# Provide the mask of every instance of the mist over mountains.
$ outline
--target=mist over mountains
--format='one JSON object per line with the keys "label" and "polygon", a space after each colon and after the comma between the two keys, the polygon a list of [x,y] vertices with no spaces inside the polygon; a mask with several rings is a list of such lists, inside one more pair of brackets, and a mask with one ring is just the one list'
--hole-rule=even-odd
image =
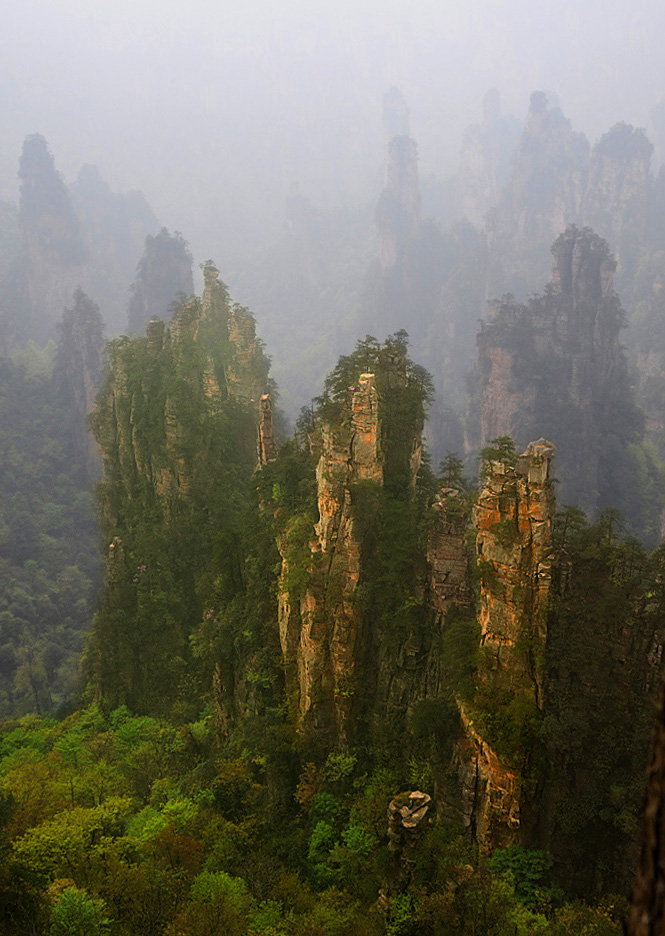
{"label": "mist over mountains", "polygon": [[[662,918],[662,840],[665,601],[665,98],[661,50],[665,12],[657,3],[479,0],[449,8],[432,3],[224,4],[119,0],[106,10],[79,0],[10,0],[0,41],[0,383],[0,934],[158,936],[579,936],[620,936],[632,900],[630,936]],[[653,751],[639,885],[633,898],[650,733],[657,698],[660,729]]]}

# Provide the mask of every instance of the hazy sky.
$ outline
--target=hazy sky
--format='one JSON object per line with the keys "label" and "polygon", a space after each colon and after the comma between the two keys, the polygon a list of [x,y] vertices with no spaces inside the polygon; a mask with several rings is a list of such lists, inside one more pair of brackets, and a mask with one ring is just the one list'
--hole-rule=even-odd
{"label": "hazy sky", "polygon": [[43,132],[65,177],[71,181],[82,163],[95,162],[113,188],[141,188],[165,225],[183,230],[199,260],[212,255],[222,264],[239,262],[243,253],[278,234],[284,195],[295,181],[318,205],[348,204],[368,199],[381,184],[384,152],[380,100],[387,89],[398,84],[409,103],[423,169],[444,177],[454,172],[463,128],[479,118],[481,96],[490,85],[500,88],[505,110],[523,118],[531,90],[555,90],[574,125],[593,140],[619,119],[648,127],[649,111],[665,93],[662,47],[665,30],[665,4],[660,0],[575,0],[467,0],[463,3],[348,0],[269,2],[142,0],[4,0],[0,7],[0,197],[16,199],[16,167],[23,138],[30,132]]}

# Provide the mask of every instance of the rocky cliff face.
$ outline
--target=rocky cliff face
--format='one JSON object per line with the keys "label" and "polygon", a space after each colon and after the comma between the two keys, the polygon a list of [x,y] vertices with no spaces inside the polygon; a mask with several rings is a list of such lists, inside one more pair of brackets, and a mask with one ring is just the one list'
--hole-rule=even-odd
{"label": "rocky cliff face", "polygon": [[76,289],[72,308],[66,309],[59,327],[60,336],[54,376],[65,401],[68,426],[77,462],[83,466],[84,474],[83,481],[89,483],[98,476],[100,467],[98,450],[87,426],[87,418],[93,412],[97,393],[102,379],[103,367],[103,322],[98,308],[81,290]]}
{"label": "rocky cliff face", "polygon": [[[266,635],[259,599],[254,599],[254,626],[261,631],[250,648],[245,635],[242,650],[229,633],[232,614],[259,576],[249,570],[246,528],[253,500],[253,479],[257,464],[257,428],[262,423],[263,463],[270,461],[269,406],[259,410],[259,400],[267,389],[267,362],[256,339],[253,348],[245,335],[237,342],[232,304],[212,262],[205,267],[206,290],[203,299],[191,298],[181,305],[168,323],[153,317],[143,338],[119,338],[109,343],[109,372],[98,398],[92,426],[103,455],[104,480],[100,488],[102,523],[114,554],[95,627],[90,654],[93,684],[102,695],[117,702],[162,712],[172,705],[200,705],[200,675],[196,677],[188,640],[198,635],[207,670],[204,680],[216,707],[222,732],[260,690],[247,676],[260,652],[277,652],[275,626]],[[263,538],[254,563],[267,580],[275,564],[274,546]],[[237,387],[258,387],[253,400]]]}
{"label": "rocky cliff face", "polygon": [[[216,419],[222,402],[230,397],[247,406],[254,415],[254,426],[259,424],[259,402],[267,387],[267,362],[255,333],[255,323],[250,313],[233,305],[213,263],[205,267],[205,288],[202,300],[191,298],[179,307],[168,324],[154,316],[148,324],[145,338],[134,341],[119,338],[110,345],[110,375],[100,397],[100,405],[95,422],[97,438],[105,457],[107,477],[114,477],[129,493],[139,481],[149,499],[156,493],[165,506],[173,496],[187,495],[198,472],[197,461],[193,456],[199,436],[201,447],[206,448],[204,429],[185,417],[193,405],[204,405],[210,419]],[[149,398],[157,407],[146,423],[145,401]]]}
{"label": "rocky cliff face", "polygon": [[52,335],[65,307],[70,301],[76,286],[81,281],[86,258],[78,219],[75,214],[69,193],[60,174],[56,171],[53,158],[43,137],[35,133],[26,139],[20,161],[19,176],[21,182],[19,219],[23,244],[23,278],[25,294],[28,333],[34,337],[43,338],[44,334]]}
{"label": "rocky cliff face", "polygon": [[521,445],[540,431],[557,440],[558,462],[562,482],[561,497],[564,503],[574,503],[591,512],[604,505],[618,502],[617,480],[602,455],[601,440],[639,438],[641,419],[632,398],[625,358],[619,342],[621,309],[611,281],[615,265],[606,243],[590,231],[571,228],[555,241],[552,281],[542,296],[537,296],[524,306],[509,301],[499,304],[482,327],[478,339],[481,386],[481,445],[498,436],[511,436]]}
{"label": "rocky cliff face", "polygon": [[553,444],[542,439],[531,443],[513,467],[502,461],[490,462],[486,479],[474,508],[474,521],[477,532],[477,554],[481,577],[479,622],[481,627],[481,644],[487,655],[487,676],[495,686],[511,691],[519,690],[530,694],[539,709],[543,702],[543,667],[547,612],[551,578],[554,499],[551,464],[554,452]]}
{"label": "rocky cliff face", "polygon": [[[99,303],[104,321],[113,333],[125,330],[126,297],[146,235],[157,228],[157,222],[142,195],[136,191],[125,195],[112,193],[93,165],[83,167],[76,182],[69,189],[55,167],[54,160],[43,137],[32,134],[25,141],[19,167],[21,184],[19,217],[21,240],[20,254],[9,273],[4,291],[8,314],[12,318],[17,344],[29,337],[40,343],[55,335],[55,326],[79,285]],[[157,311],[163,316],[168,309],[166,304]],[[141,330],[149,320],[149,316],[142,323]]]}
{"label": "rocky cliff face", "polygon": [[350,401],[350,420],[347,426],[323,426],[321,436],[321,454],[316,471],[319,517],[311,547],[314,556],[313,579],[296,608],[285,586],[289,574],[288,561],[284,559],[280,605],[280,638],[287,665],[296,659],[297,675],[289,688],[298,695],[298,723],[305,730],[333,731],[342,742],[349,738],[351,705],[364,652],[361,642],[363,617],[353,601],[361,573],[362,549],[352,506],[352,487],[360,481],[383,483],[383,459],[380,442],[379,400],[373,373],[361,374]]}
{"label": "rocky cliff face", "polygon": [[[402,634],[389,664],[381,657],[386,650],[380,606],[405,582],[387,582],[374,602],[378,571],[394,552],[394,536],[403,534],[385,528],[384,511],[393,510],[393,518],[402,517],[404,535],[412,536],[412,504],[421,455],[420,436],[423,424],[421,390],[397,345],[374,349],[370,356],[377,369],[349,376],[334,410],[324,411],[310,439],[319,457],[316,472],[318,520],[306,530],[299,556],[290,544],[294,531],[308,518],[296,519],[279,543],[283,558],[279,605],[280,634],[290,695],[300,731],[326,733],[344,746],[375,709],[399,707],[415,692],[416,677],[422,681],[426,674],[414,673],[409,661],[418,648],[416,635]],[[408,558],[406,575],[413,576],[413,563]]]}
{"label": "rocky cliff face", "polygon": [[396,137],[410,135],[410,110],[400,90],[396,87],[392,87],[383,97],[383,125],[387,139],[391,140]]}
{"label": "rocky cliff face", "polygon": [[[81,225],[81,235],[87,260],[83,281],[87,292],[94,297],[101,308],[108,333],[114,335],[127,331],[127,291],[136,276],[137,265],[145,248],[146,238],[159,232],[160,225],[141,192],[133,191],[126,193],[113,192],[96,167],[88,164],[81,167],[76,180],[69,188],[72,204]],[[166,304],[161,308],[151,310],[151,314],[166,315],[168,308]],[[189,296],[193,291],[191,284],[189,289],[183,289]],[[139,330],[143,331],[150,314]]]}
{"label": "rocky cliff face", "polygon": [[467,509],[459,490],[445,486],[440,492],[433,505],[434,517],[428,537],[427,559],[430,571],[431,602],[440,617],[444,618],[449,609],[454,605],[461,609],[470,609],[472,605],[472,595],[469,580],[466,538],[468,523]]}
{"label": "rocky cliff face", "polygon": [[552,529],[555,506],[552,473],[553,444],[541,439],[530,444],[514,465],[504,460],[491,461],[473,511],[480,576],[479,622],[482,662],[476,677],[481,692],[471,704],[458,700],[462,729],[454,760],[461,788],[461,817],[479,844],[494,847],[522,841],[521,816],[524,798],[533,800],[533,791],[525,781],[520,764],[499,755],[486,736],[482,718],[474,709],[479,699],[492,698],[542,709],[545,690],[544,666],[553,556]]}

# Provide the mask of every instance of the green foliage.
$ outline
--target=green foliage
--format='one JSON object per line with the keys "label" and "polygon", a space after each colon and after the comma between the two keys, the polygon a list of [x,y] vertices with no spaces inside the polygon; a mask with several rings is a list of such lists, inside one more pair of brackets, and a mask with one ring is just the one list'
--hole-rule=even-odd
{"label": "green foliage", "polygon": [[548,689],[541,732],[554,786],[560,783],[573,792],[557,803],[557,830],[550,847],[559,866],[562,883],[573,893],[588,894],[601,874],[605,885],[619,887],[621,856],[635,832],[643,795],[642,770],[646,762],[651,723],[644,682],[645,665],[626,665],[626,658],[647,660],[654,629],[662,626],[664,606],[658,581],[663,560],[659,549],[649,557],[637,541],[622,534],[621,518],[616,511],[604,511],[595,525],[584,524],[580,516],[569,511],[558,517],[554,535],[566,550],[559,576],[565,576],[565,589],[557,590],[549,621],[546,666]]}
{"label": "green foliage", "polygon": [[51,917],[50,936],[101,936],[108,931],[109,920],[106,916],[106,908],[103,900],[91,898],[85,891],[74,887],[69,887],[62,891],[54,902]]}
{"label": "green foliage", "polygon": [[178,232],[171,234],[166,228],[162,228],[156,236],[147,235],[144,252],[138,265],[136,279],[131,285],[127,328],[130,333],[142,333],[154,315],[164,319],[177,297],[189,297],[193,291],[192,268],[192,258],[185,241]]}
{"label": "green foliage", "polygon": [[25,368],[5,359],[0,360],[0,443],[3,453],[0,480],[0,717],[29,712],[50,713],[73,698],[78,677],[77,660],[91,618],[100,571],[93,502],[88,492],[87,441],[82,449],[79,435],[85,436],[85,415],[81,411],[60,365],[53,372],[29,374]]}
{"label": "green foliage", "polygon": [[454,488],[464,492],[468,491],[469,484],[465,477],[463,462],[456,453],[449,453],[440,464],[439,473],[441,484],[445,487]]}
{"label": "green foliage", "polygon": [[442,637],[441,657],[451,688],[463,698],[471,698],[475,684],[474,676],[477,663],[477,657],[480,638],[480,627],[476,620],[463,616],[454,605],[448,612]]}
{"label": "green foliage", "polygon": [[[236,346],[229,340],[228,323],[232,313],[224,286],[214,283],[210,311],[200,322],[196,341],[194,323],[202,314],[199,300],[191,300],[176,310],[174,322],[160,349],[145,338],[116,340],[109,345],[110,369],[92,425],[104,450],[106,478],[99,491],[107,542],[119,543],[107,562],[107,584],[95,623],[87,661],[89,682],[111,708],[125,703],[135,710],[193,718],[200,709],[217,665],[258,652],[248,692],[269,695],[274,679],[270,671],[264,673],[262,656],[268,656],[275,645],[265,638],[277,557],[270,523],[259,507],[261,481],[254,485],[256,416],[253,408],[227,392],[227,378],[267,382],[267,364],[258,349],[247,366],[258,370],[250,376],[238,367]],[[132,460],[125,459],[123,441],[131,439],[135,448]],[[245,311],[243,320],[251,331],[252,319]]]}
{"label": "green foliage", "polygon": [[395,896],[390,903],[388,918],[386,924],[386,933],[390,936],[409,936],[413,931],[413,922],[414,914],[413,899],[411,895],[407,894]]}
{"label": "green foliage", "polygon": [[62,812],[30,829],[14,843],[14,853],[25,866],[35,871],[55,877],[64,877],[80,873],[87,860],[89,850],[93,847],[98,847],[103,839],[119,831],[119,821],[129,809],[129,799],[108,798],[103,805],[89,808],[75,807]]}
{"label": "green foliage", "polygon": [[480,455],[481,467],[480,472],[481,478],[487,476],[490,471],[492,462],[500,462],[509,466],[516,466],[518,457],[514,440],[508,436],[502,436],[491,440],[488,446],[482,449]]}
{"label": "green foliage", "polygon": [[553,856],[536,849],[525,849],[515,845],[502,849],[497,849],[490,858],[488,866],[493,873],[507,876],[513,885],[517,900],[531,911],[542,910],[552,898],[552,890],[547,885],[548,874],[553,864]]}
{"label": "green foliage", "polygon": [[[400,445],[401,425],[408,427],[407,432],[411,432],[413,418],[423,420],[425,407],[434,395],[431,376],[406,356],[408,337],[407,333],[403,331],[388,337],[383,346],[371,335],[359,341],[352,353],[341,357],[336,365],[326,378],[322,396],[316,400],[318,418],[334,425],[343,425],[349,418],[348,404],[362,373],[375,373],[377,392],[386,399],[385,414],[395,424],[387,432],[391,445]],[[398,386],[404,377],[403,386]]]}

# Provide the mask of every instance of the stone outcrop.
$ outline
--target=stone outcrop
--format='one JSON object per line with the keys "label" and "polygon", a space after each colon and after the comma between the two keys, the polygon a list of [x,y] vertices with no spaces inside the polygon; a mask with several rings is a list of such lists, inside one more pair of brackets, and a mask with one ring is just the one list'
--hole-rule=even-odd
{"label": "stone outcrop", "polygon": [[543,705],[543,659],[546,636],[546,619],[551,581],[554,498],[552,472],[553,444],[541,439],[530,444],[514,466],[504,461],[489,462],[486,478],[474,508],[478,562],[481,572],[480,607],[481,644],[490,657],[486,675],[496,687],[513,691],[516,687],[531,694],[539,708]]}
{"label": "stone outcrop", "polygon": [[387,808],[388,827],[387,832],[389,849],[392,855],[392,861],[385,875],[376,906],[380,912],[385,913],[389,910],[391,897],[405,890],[411,879],[417,860],[417,848],[425,832],[433,822],[433,803],[429,794],[417,790],[402,792],[391,800]]}
{"label": "stone outcrop", "polygon": [[[544,666],[553,559],[552,528],[555,506],[552,472],[553,445],[542,439],[531,443],[513,465],[509,459],[491,461],[473,510],[481,584],[478,614],[482,660],[475,677],[481,691],[489,689],[490,698],[522,698],[526,704],[541,710],[545,700],[545,677]],[[455,811],[475,841],[484,847],[502,847],[522,840],[521,815],[524,798],[532,798],[533,792],[523,778],[520,765],[509,763],[497,753],[474,720],[473,704],[457,699],[462,729],[451,762],[460,784],[454,795]]]}
{"label": "stone outcrop", "polygon": [[462,732],[455,748],[452,766],[456,773],[459,784],[457,814],[472,839],[483,847],[504,847],[520,840],[521,824],[520,809],[522,793],[522,786],[520,772],[505,765],[493,749],[474,728],[473,721],[462,704],[459,704]]}
{"label": "stone outcrop", "polygon": [[254,316],[245,308],[236,304],[232,308],[228,323],[229,340],[234,350],[234,356],[226,368],[226,382],[229,395],[243,403],[257,406],[265,386],[264,364],[265,358],[261,344],[256,335],[256,324]]}
{"label": "stone outcrop", "polygon": [[[81,288],[99,304],[103,320],[112,333],[124,331],[126,321],[126,298],[146,236],[159,227],[141,192],[113,193],[94,166],[83,166],[74,185],[68,187],[59,173],[44,138],[35,134],[26,138],[19,165],[20,191],[20,254],[14,261],[3,296],[8,315],[19,342],[31,338],[40,343],[55,336],[55,327],[77,288]],[[140,324],[141,332],[152,314],[167,315],[168,303],[176,296],[174,291],[165,302],[148,310]],[[159,291],[158,278],[166,273],[162,268],[153,275],[154,288]],[[190,271],[190,285],[186,292],[192,292]]]}
{"label": "stone outcrop", "polygon": [[257,445],[257,456],[259,465],[265,465],[275,460],[276,454],[276,450],[273,432],[273,415],[272,402],[270,394],[266,393],[261,395],[259,402],[259,419]]}
{"label": "stone outcrop", "polygon": [[321,453],[316,472],[319,518],[314,530],[316,537],[311,546],[314,558],[311,580],[296,608],[286,586],[289,574],[288,559],[284,558],[279,610],[281,644],[291,681],[290,690],[298,695],[298,724],[306,730],[332,731],[343,741],[350,730],[350,712],[358,674],[357,670],[363,651],[361,644],[362,618],[353,600],[361,572],[362,554],[352,507],[352,487],[359,481],[372,481],[381,485],[383,474],[380,434],[379,402],[374,373],[361,374],[349,402],[350,418],[348,425],[322,426]]}
{"label": "stone outcrop", "polygon": [[427,559],[430,570],[430,601],[442,619],[453,604],[460,608],[471,608],[472,598],[469,582],[467,553],[465,543],[468,521],[466,505],[460,491],[453,488],[443,487],[433,505],[434,517],[428,537]]}
{"label": "stone outcrop", "polygon": [[[94,297],[100,306],[108,333],[113,335],[123,333],[127,327],[127,293],[137,274],[137,266],[145,247],[146,238],[159,231],[160,225],[141,191],[113,192],[96,167],[88,164],[81,167],[77,179],[69,188],[73,206],[80,223],[83,246],[88,259],[81,283],[87,292]],[[165,305],[154,307],[142,321],[139,331],[143,330],[152,313],[166,318],[169,303],[175,296],[174,292]],[[184,291],[189,295],[194,291],[190,284]]]}
{"label": "stone outcrop", "polygon": [[43,341],[44,335],[53,336],[56,324],[78,285],[83,279],[86,259],[79,223],[67,188],[60,174],[56,171],[53,157],[44,138],[37,133],[26,138],[19,165],[19,177],[21,182],[19,219],[24,253],[24,283],[28,334]]}
{"label": "stone outcrop", "polygon": [[410,110],[400,90],[396,87],[392,87],[383,97],[383,126],[388,140],[401,136],[410,136]]}
{"label": "stone outcrop", "polygon": [[[404,614],[404,623],[395,624],[390,652],[385,632],[391,625],[379,607],[404,582],[391,580],[396,574],[388,557],[384,509],[401,519],[403,535],[412,535],[410,510],[420,464],[423,421],[420,384],[397,341],[388,341],[384,346],[357,356],[359,370],[370,363],[374,369],[353,377],[351,368],[343,379],[348,388],[337,385],[336,395],[316,415],[310,438],[311,451],[318,455],[316,474],[318,519],[307,529],[308,517],[295,517],[278,542],[283,561],[279,593],[279,621],[288,692],[299,731],[319,733],[344,746],[369,726],[376,712],[403,711],[408,704],[438,682],[436,661],[428,668],[428,641],[436,642],[431,633],[417,625],[416,615]],[[384,593],[375,595],[377,569],[384,567],[387,582]],[[425,608],[426,573],[424,560],[417,585]],[[404,573],[411,581],[414,569],[405,567]]]}
{"label": "stone outcrop", "polygon": [[612,280],[615,264],[606,242],[589,230],[571,227],[554,242],[552,280],[542,295],[533,297],[525,306],[508,299],[496,305],[482,326],[477,340],[479,353],[481,447],[497,436],[511,436],[519,446],[541,433],[557,440],[559,470],[562,484],[560,499],[593,513],[599,507],[618,502],[612,465],[602,459],[602,449],[610,438],[633,439],[639,435],[641,419],[633,400],[625,357],[619,341],[622,313]]}
{"label": "stone outcrop", "polygon": [[88,431],[87,418],[93,411],[96,397],[102,379],[104,338],[103,333],[103,323],[98,307],[78,288],[75,293],[72,308],[66,309],[59,325],[60,337],[55,369],[56,381],[66,402],[67,422],[73,445],[73,450],[82,469],[83,475],[88,481],[98,476],[100,467],[99,453],[92,436]]}

